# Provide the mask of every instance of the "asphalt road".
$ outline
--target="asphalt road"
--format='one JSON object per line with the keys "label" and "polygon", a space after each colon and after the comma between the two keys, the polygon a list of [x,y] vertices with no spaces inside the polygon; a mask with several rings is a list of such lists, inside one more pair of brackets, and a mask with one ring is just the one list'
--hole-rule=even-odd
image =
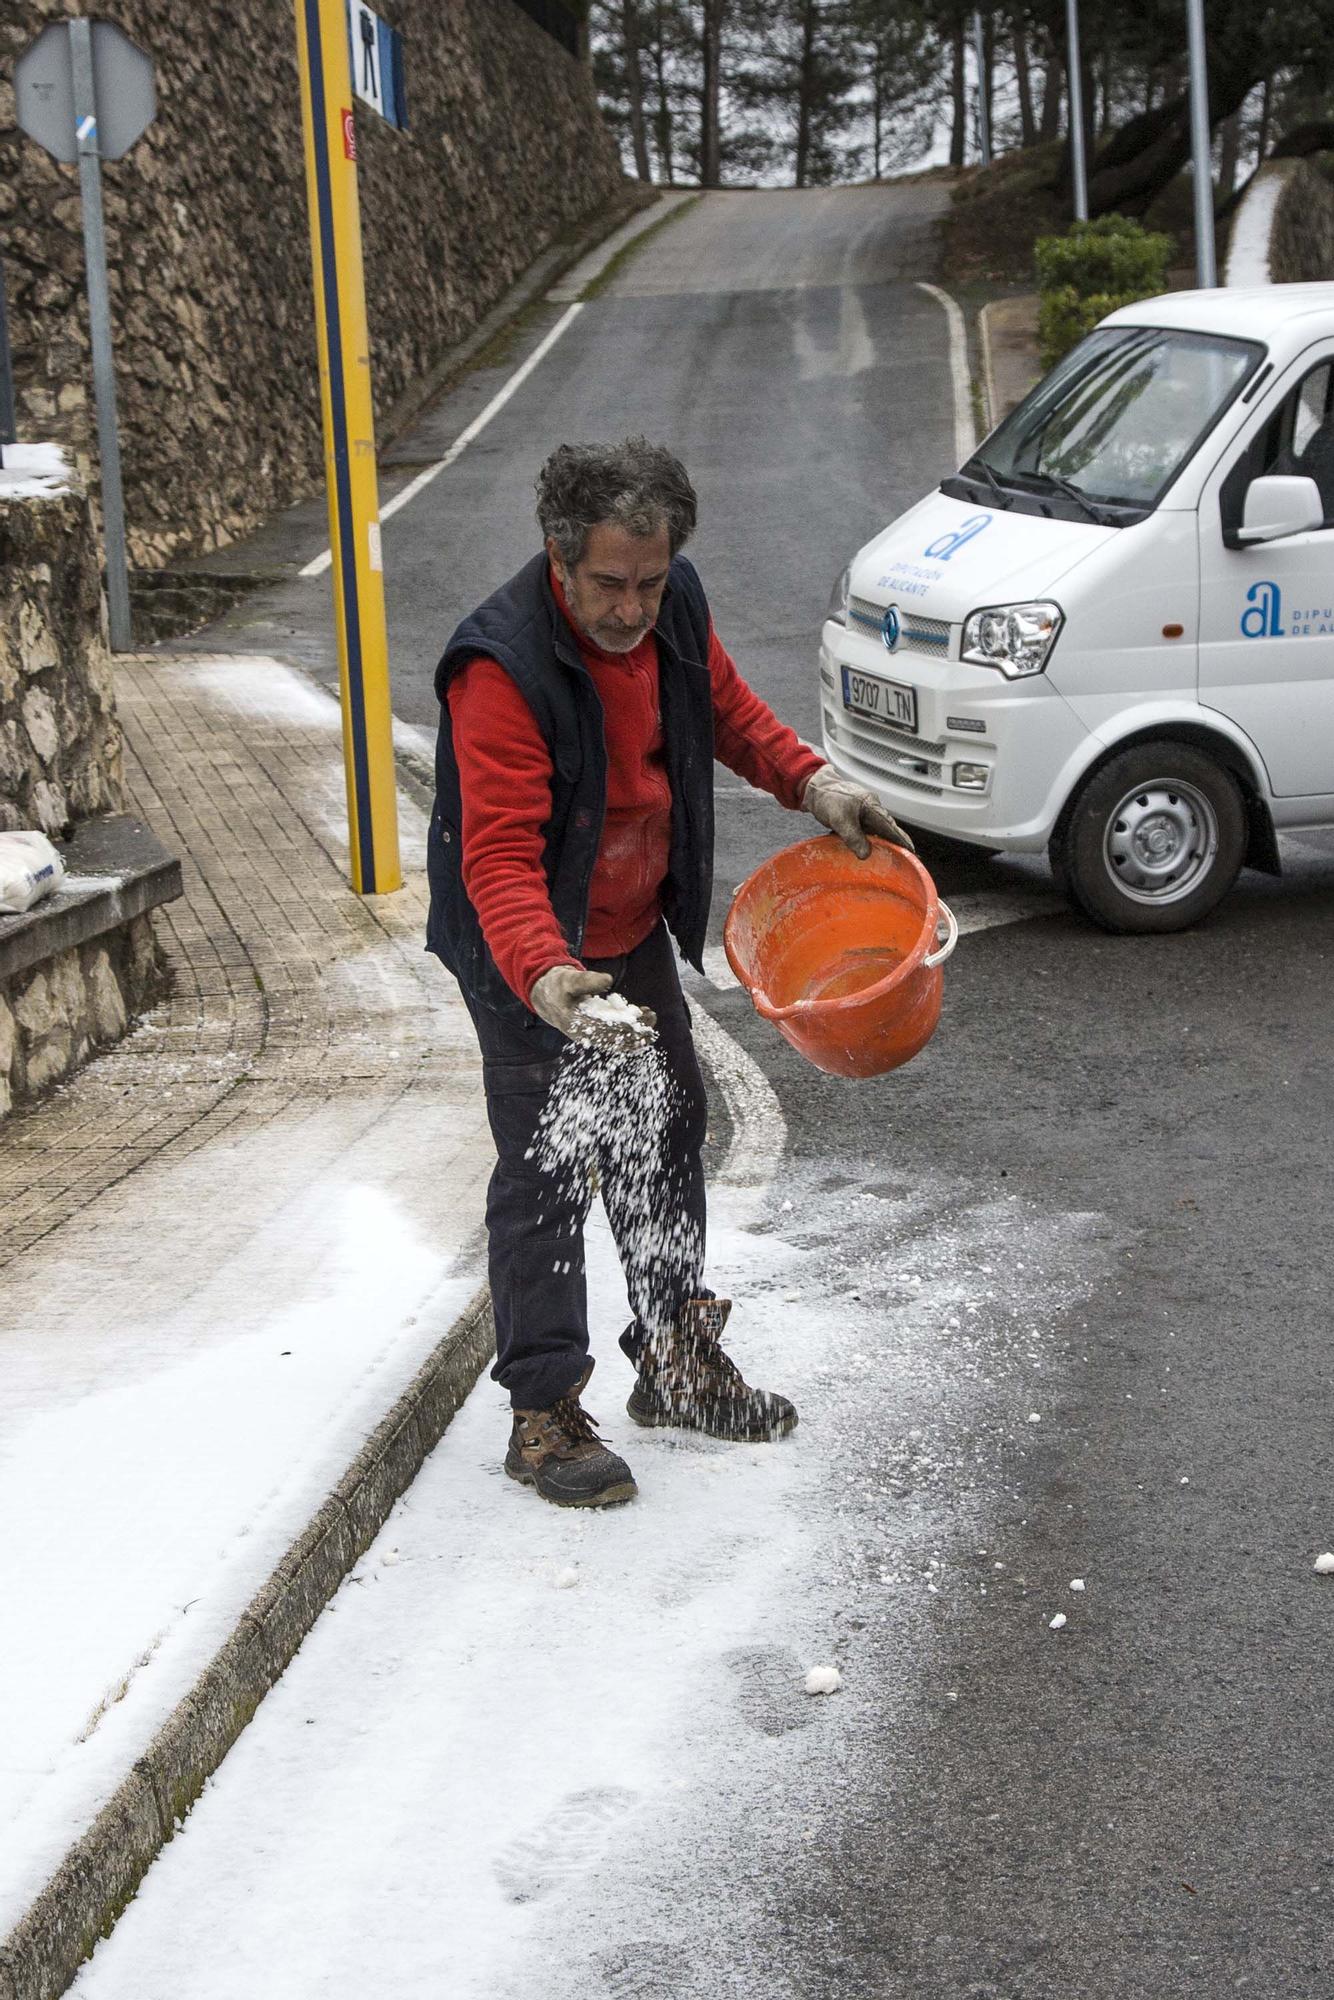
{"label": "asphalt road", "polygon": [[[1197,932],[1161,939],[1110,939],[1043,903],[1043,867],[926,850],[944,893],[1010,894],[1047,913],[965,937],[948,971],[943,1024],[924,1055],[895,1076],[856,1086],[817,1076],[756,1019],[742,995],[695,983],[695,995],[765,1069],[788,1121],[790,1210],[772,1225],[805,1247],[839,1341],[840,1422],[824,1477],[830,1536],[822,1583],[846,1690],[811,1730],[760,1721],[751,1765],[721,1759],[718,1793],[686,1860],[657,1878],[641,1867],[631,1915],[603,1930],[587,1992],[1037,2000],[1037,1996],[1334,1995],[1333,1580],[1312,1575],[1314,1555],[1334,1544],[1328,1291],[1334,842],[1287,841],[1288,879],[1250,877]],[[702,493],[696,554],[722,634],[756,687],[804,733],[816,729],[815,636],[832,579],[855,547],[950,465],[952,409],[942,308],[910,282],[928,274],[930,189],[715,197],[670,226],[593,302],[473,448],[385,529],[397,713],[431,723],[430,671],[453,621],[532,550],[531,477],[555,441],[644,429],[680,450]],[[250,604],[212,641],[295,652],[323,672],[323,581]],[[793,833],[793,821],[722,774],[716,933],[733,883]],[[400,450],[409,464],[437,458],[512,369],[524,349],[471,379]],[[556,1938],[566,1965],[583,1947],[569,1920]],[[530,347],[559,314],[554,304],[524,331]]]}

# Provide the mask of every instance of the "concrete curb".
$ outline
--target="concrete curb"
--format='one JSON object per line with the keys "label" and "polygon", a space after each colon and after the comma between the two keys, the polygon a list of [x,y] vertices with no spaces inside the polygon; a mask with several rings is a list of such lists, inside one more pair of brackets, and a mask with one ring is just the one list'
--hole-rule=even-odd
{"label": "concrete curb", "polygon": [[977,315],[983,396],[989,428],[994,429],[1040,379],[1043,372],[1037,354],[1036,299],[1030,293],[989,300]]}
{"label": "concrete curb", "polygon": [[997,426],[999,405],[996,388],[993,350],[989,316],[994,300],[982,305],[978,318],[979,341],[982,369],[983,422],[988,435]]}
{"label": "concrete curb", "polygon": [[56,2000],[67,1988],[101,1936],[108,1934],[159,1853],[298,1649],[318,1616],[370,1543],[443,1434],[494,1350],[494,1324],[485,1287],[454,1322],[239,1619],[232,1633],[82,1837],[75,1843],[26,1915],[0,1944],[0,2000]]}

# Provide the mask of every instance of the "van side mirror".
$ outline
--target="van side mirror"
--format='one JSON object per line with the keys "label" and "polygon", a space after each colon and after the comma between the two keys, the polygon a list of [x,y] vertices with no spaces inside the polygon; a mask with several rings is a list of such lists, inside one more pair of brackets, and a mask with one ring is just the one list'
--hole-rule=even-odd
{"label": "van side mirror", "polygon": [[1254,478],[1246,490],[1242,525],[1235,533],[1235,543],[1245,545],[1271,541],[1322,527],[1324,520],[1324,508],[1319,488],[1314,479],[1304,476],[1271,474]]}

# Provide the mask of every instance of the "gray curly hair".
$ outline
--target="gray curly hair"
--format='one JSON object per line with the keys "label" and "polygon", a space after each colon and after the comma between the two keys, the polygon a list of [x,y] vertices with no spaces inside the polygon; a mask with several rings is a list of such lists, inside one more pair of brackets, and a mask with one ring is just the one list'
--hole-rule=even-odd
{"label": "gray curly hair", "polygon": [[544,536],[553,540],[564,564],[573,567],[583,558],[590,530],[601,522],[615,523],[637,536],[650,536],[665,525],[674,557],[695,529],[698,499],[683,465],[672,452],[639,436],[611,445],[560,445],[544,463],[536,481],[537,518]]}

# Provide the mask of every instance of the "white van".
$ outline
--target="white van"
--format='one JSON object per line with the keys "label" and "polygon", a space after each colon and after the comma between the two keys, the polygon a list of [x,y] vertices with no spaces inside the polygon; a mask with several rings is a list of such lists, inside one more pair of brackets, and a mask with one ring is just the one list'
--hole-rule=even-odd
{"label": "white van", "polygon": [[1243,864],[1278,873],[1277,829],[1334,825],[1334,283],[1169,294],[1113,313],[1064,359],[941,486],[864,547],[840,579],[822,632],[820,666],[825,753],[841,772],[867,783],[904,822],[995,850],[1048,852],[1059,884],[1093,920],[1114,931],[1174,931],[1200,918],[1227,891]]}

